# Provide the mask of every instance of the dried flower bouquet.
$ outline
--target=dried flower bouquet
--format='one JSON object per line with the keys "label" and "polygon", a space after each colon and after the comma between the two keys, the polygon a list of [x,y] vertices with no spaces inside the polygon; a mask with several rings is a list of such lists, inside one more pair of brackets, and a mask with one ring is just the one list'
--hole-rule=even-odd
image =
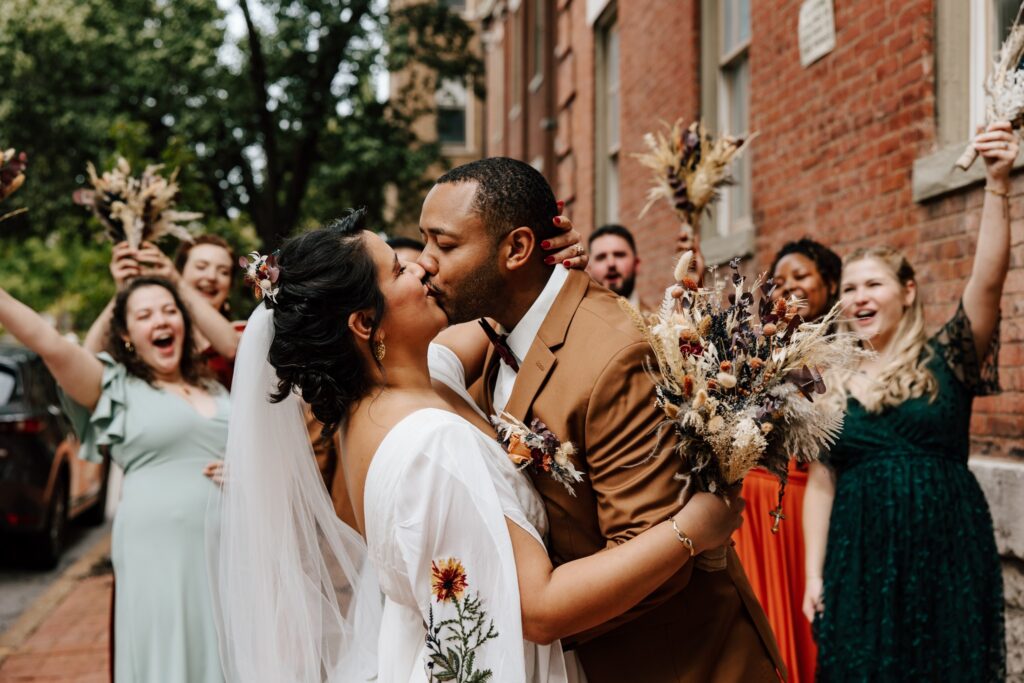
{"label": "dried flower bouquet", "polygon": [[107,236],[114,242],[126,241],[135,249],[145,241],[154,241],[166,235],[172,235],[182,240],[192,242],[193,236],[181,223],[201,219],[202,213],[176,211],[175,207],[179,189],[176,169],[167,179],[160,174],[163,165],[148,165],[140,178],[132,177],[129,163],[123,158],[119,158],[115,168],[98,176],[92,162],[87,167],[92,189],[80,189],[73,194],[75,202],[90,209],[105,227]]}
{"label": "dried flower bouquet", "polygon": [[[1020,25],[1021,13],[1024,8],[1023,2],[1014,23],[1001,47],[992,72],[988,77],[984,85],[986,97],[986,123],[990,124],[997,121],[1009,121],[1014,129],[1019,131],[1024,125],[1024,26]],[[970,143],[956,163],[957,167],[966,170],[973,164],[979,154]]]}
{"label": "dried flower bouquet", "polygon": [[776,527],[781,518],[781,502],[791,456],[802,462],[815,461],[834,441],[843,425],[845,402],[825,399],[824,371],[849,371],[863,355],[850,334],[830,332],[839,312],[837,307],[818,323],[805,323],[797,312],[799,301],[770,298],[774,285],[759,278],[749,288],[738,270],[738,258],[731,261],[731,293],[715,271],[712,288],[700,288],[689,271],[692,252],[684,253],[676,265],[676,284],[666,290],[659,312],[646,318],[624,300],[620,300],[648,341],[654,354],[651,372],[656,384],[655,401],[665,414],[651,458],[660,452],[665,439],[678,438],[675,450],[683,463],[678,477],[703,491],[718,492],[739,483],[754,466],[763,467],[780,479],[780,505],[774,512]]}
{"label": "dried flower bouquet", "polygon": [[696,225],[701,215],[719,196],[721,187],[730,184],[729,165],[745,148],[751,137],[745,139],[724,135],[716,138],[706,131],[702,122],[696,121],[684,128],[682,119],[678,119],[668,132],[668,137],[661,132],[654,134],[648,133],[643,137],[649,152],[635,155],[642,164],[652,170],[654,183],[647,196],[647,202],[640,214],[641,219],[654,203],[662,199],[667,200],[681,221],[690,226]]}

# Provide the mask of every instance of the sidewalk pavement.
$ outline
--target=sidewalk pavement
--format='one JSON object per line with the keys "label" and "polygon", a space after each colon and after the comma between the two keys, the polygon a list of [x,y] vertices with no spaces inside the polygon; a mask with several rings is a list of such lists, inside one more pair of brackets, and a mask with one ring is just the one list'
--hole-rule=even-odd
{"label": "sidewalk pavement", "polygon": [[108,653],[110,606],[113,577],[109,570],[110,537],[109,533],[74,564],[34,603],[19,618],[8,631],[0,635],[0,683],[107,683],[109,679],[109,660]]}

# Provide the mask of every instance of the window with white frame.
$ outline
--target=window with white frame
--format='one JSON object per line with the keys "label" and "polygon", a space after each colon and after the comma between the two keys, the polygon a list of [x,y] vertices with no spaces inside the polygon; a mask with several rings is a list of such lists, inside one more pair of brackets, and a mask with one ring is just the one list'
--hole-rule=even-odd
{"label": "window with white frame", "polygon": [[[750,80],[749,49],[751,36],[750,21],[750,0],[722,0],[720,4],[719,31],[718,126],[716,133],[726,133],[736,136],[746,136],[749,132],[749,102]],[[736,183],[724,191],[722,200],[716,211],[717,233],[723,237],[752,227],[750,167],[749,159],[745,153],[732,163],[732,175]]]}
{"label": "window with white frame", "polygon": [[468,95],[465,83],[459,80],[443,79],[437,89],[435,97],[437,112],[437,133],[438,141],[443,145],[463,147],[467,142],[467,121]]}
{"label": "window with white frame", "polygon": [[620,53],[619,32],[613,7],[606,12],[595,26],[598,51],[596,82],[597,86],[596,126],[597,140],[595,211],[598,224],[619,222],[620,92]]}
{"label": "window with white frame", "polygon": [[1021,5],[1020,0],[969,0],[971,4],[970,9],[970,103],[969,128],[964,138],[970,138],[979,126],[985,123],[985,102],[984,83],[993,66],[999,49],[1017,15]]}

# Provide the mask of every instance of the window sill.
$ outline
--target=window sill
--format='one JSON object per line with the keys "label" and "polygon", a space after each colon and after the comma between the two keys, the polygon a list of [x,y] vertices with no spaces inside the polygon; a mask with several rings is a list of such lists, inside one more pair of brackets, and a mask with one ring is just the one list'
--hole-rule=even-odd
{"label": "window sill", "polygon": [[753,255],[756,244],[754,227],[750,223],[733,233],[725,236],[703,234],[701,241],[701,248],[707,265],[722,265],[736,257],[744,257]]}
{"label": "window sill", "polygon": [[[982,160],[978,160],[965,172],[954,166],[969,142],[965,142],[946,147],[930,155],[916,159],[913,166],[912,183],[912,194],[914,202],[921,203],[981,182],[985,179],[985,166]],[[1024,167],[1024,155],[1018,155],[1014,169]]]}

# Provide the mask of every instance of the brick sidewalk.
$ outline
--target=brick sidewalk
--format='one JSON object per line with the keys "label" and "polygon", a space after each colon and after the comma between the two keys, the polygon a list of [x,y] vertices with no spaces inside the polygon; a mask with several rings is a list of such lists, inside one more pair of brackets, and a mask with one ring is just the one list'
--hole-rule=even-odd
{"label": "brick sidewalk", "polygon": [[109,573],[97,573],[109,551],[109,537],[72,567],[35,603],[22,616],[14,626],[0,637],[0,683],[107,683],[109,679],[108,644],[109,613],[113,578]]}

